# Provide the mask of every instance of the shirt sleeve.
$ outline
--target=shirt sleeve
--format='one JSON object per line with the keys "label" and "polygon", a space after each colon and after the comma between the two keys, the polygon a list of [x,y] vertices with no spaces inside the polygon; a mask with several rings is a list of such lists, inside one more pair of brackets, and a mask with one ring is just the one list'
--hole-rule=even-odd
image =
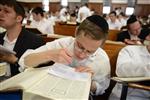
{"label": "shirt sleeve", "polygon": [[45,46],[42,46],[34,50],[33,49],[29,49],[23,54],[19,60],[19,62],[18,62],[20,66],[19,69],[20,72],[24,71],[27,66],[26,66],[24,62],[24,58],[30,54],[35,53],[36,53],[48,50],[47,45],[43,45]]}
{"label": "shirt sleeve", "polygon": [[95,94],[93,95],[97,95],[105,93],[105,91],[108,87],[110,82],[110,64],[109,59],[106,53],[102,50],[103,51],[99,51],[99,54],[96,55],[94,61],[89,65],[92,66],[93,69],[95,73],[92,79],[92,82],[93,80],[96,84],[96,89],[97,87]]}
{"label": "shirt sleeve", "polygon": [[19,60],[19,65],[22,66],[18,69],[22,72],[22,70],[23,72],[26,67],[27,67],[24,63],[24,58],[30,54],[35,53],[41,52],[52,49],[59,49],[63,47],[61,46],[60,45],[61,42],[64,46],[64,47],[68,47],[72,42],[74,39],[75,38],[69,37],[66,38],[63,38],[55,40],[56,41],[49,42],[42,46],[34,50],[33,49],[29,49],[23,54]]}

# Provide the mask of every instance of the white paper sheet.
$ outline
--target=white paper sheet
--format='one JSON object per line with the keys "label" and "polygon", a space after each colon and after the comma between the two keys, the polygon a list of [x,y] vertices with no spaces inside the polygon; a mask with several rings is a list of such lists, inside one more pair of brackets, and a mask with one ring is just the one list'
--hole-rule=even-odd
{"label": "white paper sheet", "polygon": [[89,75],[90,74],[86,73],[76,72],[75,69],[63,64],[55,63],[54,65],[50,67],[49,72],[49,73],[57,76],[62,78],[66,78],[72,80],[78,80],[83,81],[88,79]]}

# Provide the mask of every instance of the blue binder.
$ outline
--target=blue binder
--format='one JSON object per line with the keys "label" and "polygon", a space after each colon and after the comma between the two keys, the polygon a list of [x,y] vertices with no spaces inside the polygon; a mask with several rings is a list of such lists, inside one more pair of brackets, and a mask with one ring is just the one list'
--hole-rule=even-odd
{"label": "blue binder", "polygon": [[0,100],[22,100],[22,96],[23,94],[22,90],[18,89],[20,90],[18,90],[4,91],[0,91]]}

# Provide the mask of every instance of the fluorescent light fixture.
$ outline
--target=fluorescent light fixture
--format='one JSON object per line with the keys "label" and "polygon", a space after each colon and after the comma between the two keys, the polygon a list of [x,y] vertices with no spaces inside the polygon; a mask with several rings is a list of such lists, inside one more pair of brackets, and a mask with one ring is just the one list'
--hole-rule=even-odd
{"label": "fluorescent light fixture", "polygon": [[49,0],[43,0],[42,2],[44,10],[44,11],[48,12],[49,10]]}
{"label": "fluorescent light fixture", "polygon": [[67,7],[68,5],[68,0],[61,0],[61,5]]}
{"label": "fluorescent light fixture", "polygon": [[49,6],[44,6],[44,11],[48,12],[49,10]]}
{"label": "fluorescent light fixture", "polygon": [[127,7],[125,13],[127,15],[132,15],[134,12],[134,8],[132,7]]}
{"label": "fluorescent light fixture", "polygon": [[109,14],[110,12],[110,6],[103,6],[103,14]]}

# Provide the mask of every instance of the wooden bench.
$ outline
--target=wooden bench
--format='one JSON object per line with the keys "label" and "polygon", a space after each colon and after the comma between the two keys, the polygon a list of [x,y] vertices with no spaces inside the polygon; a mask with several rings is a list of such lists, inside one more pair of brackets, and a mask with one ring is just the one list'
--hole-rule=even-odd
{"label": "wooden bench", "polygon": [[119,33],[121,32],[118,30],[109,30],[108,35],[107,41],[108,40],[116,41],[117,39],[118,32]]}
{"label": "wooden bench", "polygon": [[[58,21],[54,27],[54,33],[56,34],[69,36],[73,36],[74,38],[75,34],[75,31],[77,27],[76,25],[71,25],[63,23],[65,24],[61,23],[58,23]],[[116,41],[117,40],[117,36],[120,31],[118,30],[109,30],[108,35],[107,41],[108,40]]]}
{"label": "wooden bench", "polygon": [[103,48],[106,52],[107,53],[110,60],[111,68],[111,76],[116,76],[115,72],[116,68],[116,64],[119,51],[124,47],[125,47],[125,44],[120,42],[108,41],[107,40]]}

